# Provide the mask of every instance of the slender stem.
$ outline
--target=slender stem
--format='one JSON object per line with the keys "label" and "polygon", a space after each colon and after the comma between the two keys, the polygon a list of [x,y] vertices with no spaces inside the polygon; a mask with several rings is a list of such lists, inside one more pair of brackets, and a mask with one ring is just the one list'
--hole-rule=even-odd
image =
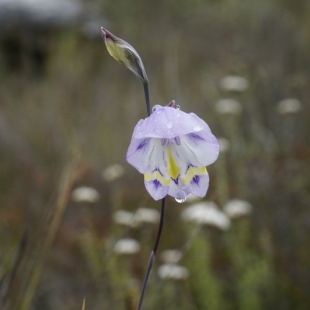
{"label": "slender stem", "polygon": [[154,255],[156,255],[157,250],[160,240],[163,227],[164,221],[165,210],[165,206],[166,198],[163,198],[162,201],[161,208],[161,212],[159,225],[157,234],[153,249]]}
{"label": "slender stem", "polygon": [[[143,283],[138,306],[137,310],[141,310],[148,281],[153,265],[155,259],[158,246],[160,241],[163,228],[165,211],[165,205],[166,199],[164,198],[162,199],[161,208],[160,220],[159,224],[157,234],[153,248],[152,252],[151,252],[145,276]],[[143,84],[145,99],[147,111],[148,116],[150,116],[151,112],[149,95],[149,91],[148,80],[144,81],[143,80]]]}
{"label": "slender stem", "polygon": [[41,249],[39,249],[39,254],[35,263],[35,267],[31,272],[25,292],[21,303],[18,308],[20,310],[27,310],[29,309],[34,295],[44,268],[45,259],[46,259],[55,239],[57,233],[70,197],[71,191],[73,184],[77,177],[78,173],[78,168],[75,162],[71,162],[64,170],[60,184],[59,193],[56,203],[54,211],[54,216],[51,221],[51,223]]}
{"label": "slender stem", "polygon": [[148,81],[143,81],[143,85],[145,97],[147,112],[148,116],[150,116],[151,112],[150,105],[149,92]]}
{"label": "slender stem", "polygon": [[15,261],[13,265],[13,268],[9,277],[8,287],[7,288],[2,300],[2,302],[0,302],[0,307],[3,303],[4,306],[8,298],[13,298],[14,301],[14,297],[16,290],[14,287],[15,282],[18,282],[17,274],[23,259],[24,258],[29,239],[28,231],[26,229],[21,240],[19,246]]}
{"label": "slender stem", "polygon": [[164,198],[162,199],[161,210],[160,220],[159,224],[156,239],[149,260],[144,280],[142,287],[140,298],[137,310],[141,310],[146,288],[148,281],[149,276],[151,272],[152,268],[155,258],[157,250],[160,240],[163,228],[165,211],[165,203],[166,199]]}

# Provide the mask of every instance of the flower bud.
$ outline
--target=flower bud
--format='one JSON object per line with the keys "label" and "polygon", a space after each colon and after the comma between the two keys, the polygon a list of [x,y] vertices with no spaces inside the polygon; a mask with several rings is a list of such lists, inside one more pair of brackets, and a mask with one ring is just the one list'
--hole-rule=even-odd
{"label": "flower bud", "polygon": [[144,66],[142,61],[139,55],[135,49],[131,45],[125,41],[117,37],[107,30],[105,28],[101,27],[102,36],[107,48],[107,49],[111,56],[119,62],[123,64],[130,70],[143,82],[148,82],[148,80]]}

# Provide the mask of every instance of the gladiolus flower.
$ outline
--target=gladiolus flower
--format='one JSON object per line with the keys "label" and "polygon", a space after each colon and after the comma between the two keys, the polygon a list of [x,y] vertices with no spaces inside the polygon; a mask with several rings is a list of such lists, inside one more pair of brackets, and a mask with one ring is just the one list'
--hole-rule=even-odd
{"label": "gladiolus flower", "polygon": [[102,36],[105,43],[108,51],[111,56],[119,62],[123,64],[137,76],[143,83],[148,82],[148,80],[144,66],[142,61],[139,55],[135,49],[131,45],[125,41],[117,37],[107,30],[105,28],[101,27]]}
{"label": "gladiolus flower", "polygon": [[185,200],[186,196],[191,193],[199,197],[205,196],[209,185],[209,177],[206,166],[213,163],[217,159],[219,152],[219,144],[209,127],[203,120],[193,113],[188,114],[179,110],[177,106],[173,100],[168,106],[163,107],[158,105],[153,108],[153,112],[148,118],[139,121],[135,128],[126,158],[129,163],[136,168],[139,172],[144,174],[144,181],[147,190],[156,201],[168,195],[180,200]]}

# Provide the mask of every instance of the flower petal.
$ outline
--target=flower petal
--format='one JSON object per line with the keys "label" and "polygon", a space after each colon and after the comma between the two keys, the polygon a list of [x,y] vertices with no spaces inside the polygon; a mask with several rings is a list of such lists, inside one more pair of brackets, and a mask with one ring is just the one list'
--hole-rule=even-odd
{"label": "flower petal", "polygon": [[206,166],[211,164],[218,158],[220,145],[218,141],[212,133],[206,129],[202,131],[197,133],[191,133],[182,137],[181,138],[181,143],[187,150],[189,161],[192,165],[197,167]]}
{"label": "flower petal", "polygon": [[168,187],[170,184],[172,179],[164,177],[158,170],[157,170],[150,174],[145,173],[144,175],[145,181],[151,181],[156,180],[161,183],[162,186]]}
{"label": "flower petal", "polygon": [[187,185],[191,193],[199,197],[203,197],[206,195],[209,185],[209,176],[205,167],[198,168],[192,167],[190,167],[187,172],[185,176],[181,176],[181,180]]}
{"label": "flower petal", "polygon": [[154,200],[159,200],[165,197],[168,193],[169,187],[164,186],[157,180],[156,179],[148,181],[145,179],[144,183],[147,190]]}
{"label": "flower petal", "polygon": [[196,115],[193,113],[188,114],[180,110],[170,107],[164,107],[157,105],[155,110],[148,118],[139,121],[139,126],[136,126],[132,137],[139,139],[146,138],[163,138],[167,139],[176,137],[194,132],[199,132],[205,129],[209,132],[211,132],[210,129],[206,123]]}
{"label": "flower petal", "polygon": [[140,139],[136,139],[133,137],[127,152],[126,158],[129,163],[133,166],[141,173],[151,173],[156,170],[161,170],[165,171],[167,166],[166,162],[166,158],[165,149],[161,144],[160,139],[154,139],[148,138]]}

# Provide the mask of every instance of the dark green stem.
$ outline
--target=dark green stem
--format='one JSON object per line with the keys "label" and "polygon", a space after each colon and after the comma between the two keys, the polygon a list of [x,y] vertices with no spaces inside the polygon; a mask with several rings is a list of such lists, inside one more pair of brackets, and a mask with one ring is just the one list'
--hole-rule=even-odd
{"label": "dark green stem", "polygon": [[150,116],[151,112],[150,105],[149,92],[148,81],[143,81],[143,85],[145,97],[147,112],[148,116]]}
{"label": "dark green stem", "polygon": [[148,281],[149,276],[154,262],[157,250],[160,240],[163,228],[164,221],[165,207],[165,198],[163,198],[162,201],[161,208],[161,212],[159,225],[155,242],[149,260],[144,280],[142,287],[140,298],[137,310],[141,310],[146,288]]}

